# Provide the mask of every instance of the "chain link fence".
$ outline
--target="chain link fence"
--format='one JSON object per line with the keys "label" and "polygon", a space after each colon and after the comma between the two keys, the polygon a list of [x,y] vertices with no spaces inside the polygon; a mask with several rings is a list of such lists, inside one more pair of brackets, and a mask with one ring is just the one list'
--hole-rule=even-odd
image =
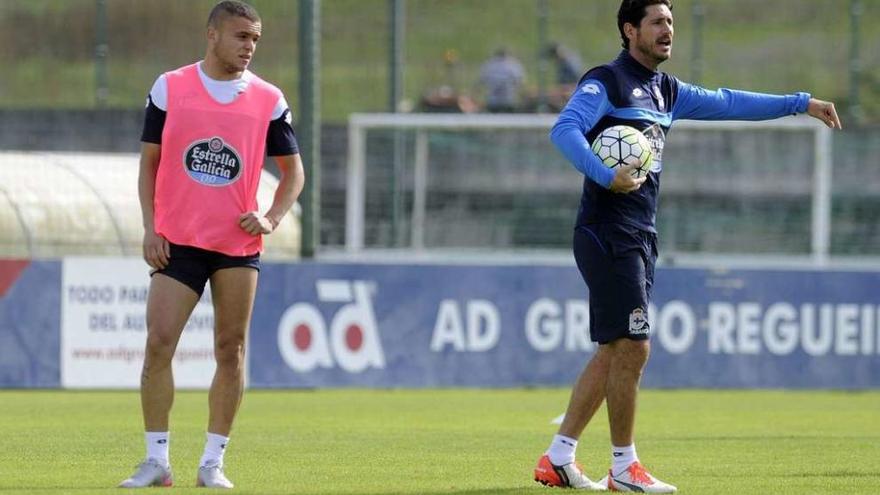
{"label": "chain link fence", "polygon": [[[0,5],[0,57],[6,70],[0,84],[0,107],[93,108],[99,106],[130,108],[139,105],[158,73],[194,61],[204,54],[204,23],[214,0],[4,0]],[[781,93],[805,89],[840,103],[845,110],[855,97],[866,119],[876,122],[880,116],[880,52],[872,48],[880,45],[880,2],[873,0],[799,0],[795,9],[790,2],[704,0],[676,0],[674,10],[677,31],[674,56],[663,68],[685,79],[711,87],[726,86]],[[403,0],[402,67],[404,79],[404,108],[417,108],[443,87],[473,99],[479,108],[483,97],[478,83],[480,66],[498,47],[506,47],[525,67],[522,108],[535,107],[539,88],[552,95],[555,73],[546,45],[557,42],[577,54],[583,70],[613,58],[621,46],[616,24],[617,1],[547,0]],[[350,112],[380,112],[388,107],[392,0],[325,0],[320,3],[322,26],[322,103],[324,121],[344,122]],[[291,99],[296,95],[298,4],[295,0],[251,0],[263,17],[264,34],[252,68],[279,85]]]}
{"label": "chain link fence", "polygon": [[[320,238],[324,247],[344,244],[346,123],[351,112],[382,112],[389,109],[392,7],[402,8],[402,99],[392,105],[401,110],[446,112],[481,111],[486,96],[478,81],[480,66],[501,46],[520,59],[525,71],[519,110],[558,109],[567,93],[556,85],[556,67],[546,48],[554,42],[576,53],[583,71],[615,57],[621,47],[615,17],[619,2],[571,0],[323,0],[320,4],[321,30],[322,165]],[[205,51],[205,20],[215,0],[4,0],[0,5],[0,57],[5,71],[0,83],[0,150],[40,150],[137,152],[141,113],[146,94],[159,73],[200,59]],[[880,205],[880,140],[876,131],[880,116],[880,31],[880,0],[803,0],[793,3],[756,0],[679,0],[675,2],[676,32],[674,57],[662,68],[682,78],[711,88],[722,86],[778,93],[804,90],[838,103],[848,130],[834,135],[831,253],[854,255],[879,254],[880,230],[875,213]],[[467,231],[472,205],[460,205],[463,234],[498,247],[566,247],[578,191],[567,202],[532,180],[546,162],[558,166],[560,175],[575,180],[546,141],[546,132],[508,142],[507,137],[437,135],[432,142],[463,167],[488,167],[487,172],[535,189],[516,192],[504,219],[490,216]],[[706,220],[685,204],[661,204],[660,220],[666,242],[696,250],[714,250],[721,241],[692,230],[694,222],[713,221],[719,225],[760,224],[785,239],[782,252],[801,251],[800,234],[785,232],[785,225],[800,225],[802,207],[788,208],[791,199],[782,194],[715,204],[714,220]],[[298,2],[293,0],[252,0],[263,17],[263,34],[252,69],[282,89],[296,114],[298,89]],[[390,246],[401,245],[405,230],[390,222],[378,222],[374,235]],[[413,157],[403,155],[387,177],[376,178],[389,184],[406,182]],[[528,160],[526,169],[506,168],[504,156],[519,150]],[[443,246],[449,233],[428,231],[427,240]],[[476,185],[451,181],[448,188],[471,191]]]}

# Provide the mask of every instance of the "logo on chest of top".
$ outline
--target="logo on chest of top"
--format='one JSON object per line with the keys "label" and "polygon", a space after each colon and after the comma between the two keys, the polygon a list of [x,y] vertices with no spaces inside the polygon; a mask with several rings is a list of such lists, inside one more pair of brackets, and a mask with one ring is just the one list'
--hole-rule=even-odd
{"label": "logo on chest of top", "polygon": [[632,94],[633,97],[639,99],[649,96],[647,93],[640,88],[637,87],[633,89]]}
{"label": "logo on chest of top", "polygon": [[236,181],[242,174],[242,161],[239,153],[231,146],[218,137],[195,141],[189,145],[184,153],[184,167],[188,176],[200,184],[217,187],[229,185]]}

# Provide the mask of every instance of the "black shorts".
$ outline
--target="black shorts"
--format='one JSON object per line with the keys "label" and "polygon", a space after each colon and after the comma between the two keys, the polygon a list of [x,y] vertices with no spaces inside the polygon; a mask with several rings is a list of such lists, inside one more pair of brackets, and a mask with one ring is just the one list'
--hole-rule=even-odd
{"label": "black shorts", "polygon": [[590,339],[602,345],[621,338],[636,340],[645,340],[649,338],[648,308],[654,276],[654,270],[657,256],[656,235],[627,225],[610,224],[593,224],[577,227],[574,236],[573,246],[576,262],[589,291]]}
{"label": "black shorts", "polygon": [[260,271],[260,253],[244,256],[231,256],[221,253],[188,246],[170,243],[170,257],[168,266],[162,269],[152,271],[151,275],[159,273],[172,278],[188,286],[201,297],[204,290],[205,285],[213,273],[221,269],[237,267],[247,267]]}

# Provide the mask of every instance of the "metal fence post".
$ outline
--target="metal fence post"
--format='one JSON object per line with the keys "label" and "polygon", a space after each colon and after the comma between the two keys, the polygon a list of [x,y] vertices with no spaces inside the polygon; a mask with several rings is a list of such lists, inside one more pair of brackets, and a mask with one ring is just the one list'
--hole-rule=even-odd
{"label": "metal fence post", "polygon": [[109,49],[107,30],[107,7],[106,0],[96,0],[95,37],[95,103],[97,108],[103,108],[107,106],[109,94],[107,66],[107,60]]}
{"label": "metal fence post", "polygon": [[307,173],[305,185],[300,201],[302,207],[301,242],[301,255],[306,258],[313,258],[320,241],[320,186],[321,182],[320,147],[320,88],[319,84],[320,66],[320,0],[299,0],[299,104],[300,120],[297,130],[301,147],[301,153]]}
{"label": "metal fence post", "polygon": [[549,29],[549,10],[547,0],[537,0],[537,81],[538,99],[537,112],[542,113],[547,112],[547,85],[548,63],[546,55],[547,48],[549,44],[549,37],[548,33]]}
{"label": "metal fence post", "polygon": [[389,48],[389,90],[388,111],[392,113],[398,112],[403,94],[404,54],[405,30],[404,20],[405,18],[404,4],[403,0],[389,0],[390,27]]}
{"label": "metal fence post", "polygon": [[701,84],[703,68],[703,28],[705,17],[705,7],[700,0],[695,0],[691,8],[693,26],[692,27],[691,67],[691,73],[690,82],[697,85]]}
{"label": "metal fence post", "polygon": [[860,103],[860,91],[862,67],[860,57],[860,27],[863,10],[863,6],[861,0],[850,0],[850,33],[849,56],[849,101],[848,114],[853,123],[860,123],[864,117],[863,110]]}
{"label": "metal fence post", "polygon": [[[389,92],[388,111],[395,114],[399,111],[403,93],[405,63],[404,59],[405,21],[404,0],[389,0]],[[403,146],[403,134],[396,129],[393,133],[393,172],[391,176],[391,245],[396,246],[403,245],[404,241],[405,230],[403,226],[404,194],[403,177],[404,179],[403,162],[404,151]]]}

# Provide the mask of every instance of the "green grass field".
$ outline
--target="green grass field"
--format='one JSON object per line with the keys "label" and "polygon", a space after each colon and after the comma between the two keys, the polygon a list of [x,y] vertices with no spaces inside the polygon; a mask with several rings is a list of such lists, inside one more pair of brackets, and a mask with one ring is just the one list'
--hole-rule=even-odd
{"label": "green grass field", "polygon": [[[561,493],[532,482],[532,467],[557,428],[549,422],[564,410],[569,391],[561,389],[528,390],[248,391],[227,454],[227,473],[236,484],[236,493],[480,494]],[[641,460],[660,477],[678,486],[681,494],[877,494],[880,487],[880,392],[698,391],[649,390],[641,393],[637,443]],[[128,475],[143,454],[139,401],[136,392],[0,391],[0,493],[120,493],[112,487]],[[172,417],[171,455],[176,477],[176,493],[194,493],[195,470],[204,440],[206,392],[179,392]],[[597,478],[609,463],[607,424],[602,410],[581,440],[579,457],[589,475]]]}

